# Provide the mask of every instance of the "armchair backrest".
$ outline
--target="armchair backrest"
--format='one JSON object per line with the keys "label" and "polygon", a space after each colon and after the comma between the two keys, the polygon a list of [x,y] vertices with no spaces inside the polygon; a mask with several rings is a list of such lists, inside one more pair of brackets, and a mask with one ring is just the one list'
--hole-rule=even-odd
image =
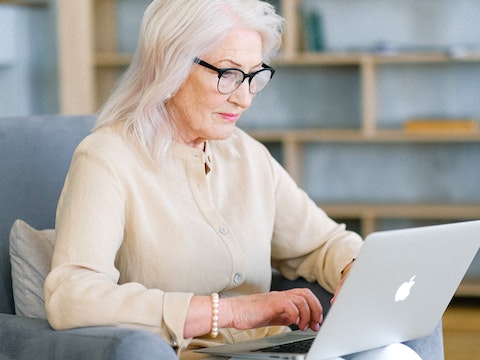
{"label": "armchair backrest", "polygon": [[9,234],[11,226],[16,219],[22,219],[38,229],[53,228],[57,203],[73,153],[80,140],[90,132],[95,120],[94,116],[70,116],[55,115],[51,116],[41,116],[0,118],[0,313],[14,313],[9,252]]}

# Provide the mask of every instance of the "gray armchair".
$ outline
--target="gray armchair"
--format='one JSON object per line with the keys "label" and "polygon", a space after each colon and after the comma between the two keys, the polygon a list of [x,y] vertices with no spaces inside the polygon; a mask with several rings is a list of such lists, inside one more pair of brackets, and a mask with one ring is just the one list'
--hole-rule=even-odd
{"label": "gray armchair", "polygon": [[13,298],[11,270],[9,254],[9,231],[16,219],[22,219],[38,229],[54,228],[56,205],[74,149],[82,138],[88,134],[93,124],[93,117],[83,116],[64,117],[60,116],[43,116],[45,117],[5,118],[0,120],[0,322],[0,359],[166,359],[177,359],[176,354],[170,346],[159,337],[150,332],[114,327],[97,327],[77,329],[65,331],[54,331],[45,319],[37,319],[16,315]]}
{"label": "gray armchair", "polygon": [[[176,355],[172,348],[158,336],[144,331],[112,327],[97,327],[77,329],[65,331],[53,331],[46,320],[16,315],[13,297],[11,267],[9,253],[9,231],[16,219],[22,219],[37,229],[46,229],[53,228],[57,202],[74,149],[82,138],[89,133],[94,121],[93,116],[39,116],[39,117],[0,118],[0,359],[175,359]],[[440,324],[435,332],[428,338],[413,341],[409,343],[424,359],[443,359],[442,329]],[[273,288],[278,290],[299,286],[307,286],[313,289],[327,309],[331,295],[318,286],[302,280],[291,282],[274,273],[273,280]]]}

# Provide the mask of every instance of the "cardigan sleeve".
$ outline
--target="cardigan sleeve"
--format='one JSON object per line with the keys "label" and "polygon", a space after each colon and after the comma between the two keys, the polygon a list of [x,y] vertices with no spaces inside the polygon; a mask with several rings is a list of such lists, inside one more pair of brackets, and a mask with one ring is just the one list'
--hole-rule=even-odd
{"label": "cardigan sleeve", "polygon": [[332,292],[340,280],[341,272],[350,261],[356,257],[362,245],[362,240],[358,234],[346,230],[345,225],[336,223],[302,190],[297,185],[282,167],[272,158],[271,164],[275,183],[275,199],[276,203],[274,232],[272,242],[272,264],[286,277],[292,280],[302,277],[311,282],[317,281],[320,285]]}
{"label": "cardigan sleeve", "polygon": [[183,329],[192,293],[171,293],[145,286],[136,282],[120,283],[120,273],[115,265],[116,254],[122,244],[124,233],[126,200],[120,172],[107,160],[114,156],[129,156],[113,145],[110,156],[98,155],[98,152],[85,150],[81,145],[75,154],[59,202],[56,223],[57,237],[52,264],[52,270],[45,281],[45,299],[48,320],[54,329],[65,329],[77,327],[106,325],[125,326],[144,329],[156,333],[172,344],[181,347],[186,347],[190,339],[183,339]]}

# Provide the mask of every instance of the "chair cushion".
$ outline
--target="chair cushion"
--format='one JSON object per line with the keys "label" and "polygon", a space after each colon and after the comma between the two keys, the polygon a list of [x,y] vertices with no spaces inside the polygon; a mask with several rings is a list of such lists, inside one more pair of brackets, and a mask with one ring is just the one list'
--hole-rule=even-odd
{"label": "chair cushion", "polygon": [[10,254],[12,273],[12,280],[13,294],[16,314],[29,317],[46,319],[45,303],[44,298],[44,281],[51,268],[51,263],[55,240],[55,230],[36,230],[25,222],[21,220],[16,220],[11,229],[10,236]]}

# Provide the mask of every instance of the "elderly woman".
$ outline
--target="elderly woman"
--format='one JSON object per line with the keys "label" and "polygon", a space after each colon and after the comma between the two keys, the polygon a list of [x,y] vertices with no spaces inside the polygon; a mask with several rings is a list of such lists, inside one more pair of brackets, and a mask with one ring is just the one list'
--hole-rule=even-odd
{"label": "elderly woman", "polygon": [[146,10],[138,49],[131,65],[100,114],[94,132],[82,141],[75,152],[58,206],[56,227],[57,239],[51,271],[45,285],[48,319],[55,329],[100,325],[116,325],[136,327],[154,332],[180,350],[262,336],[285,331],[285,325],[296,324],[302,329],[318,330],[322,320],[322,306],[307,288],[269,293],[272,265],[289,278],[304,277],[334,291],[362,246],[361,238],[333,221],[309,199],[262,145],[235,126],[258,92],[265,88],[275,72],[268,64],[280,47],[283,21],[269,4],[256,0],[154,0]]}

